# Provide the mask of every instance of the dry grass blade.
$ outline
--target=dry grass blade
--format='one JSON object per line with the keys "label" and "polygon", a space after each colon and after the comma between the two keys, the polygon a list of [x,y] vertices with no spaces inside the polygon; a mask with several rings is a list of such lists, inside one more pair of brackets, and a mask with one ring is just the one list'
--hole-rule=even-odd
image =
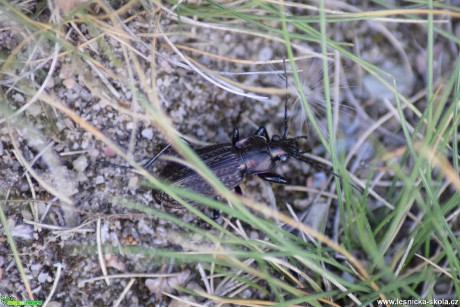
{"label": "dry grass blade", "polygon": [[[167,36],[163,36],[165,40],[174,52],[185,62],[198,74],[208,81],[217,86],[231,93],[249,98],[262,100],[267,98],[267,97],[255,95],[254,94],[246,93],[231,85],[221,79],[216,79],[215,76],[206,73],[202,70],[198,68],[195,64],[193,64],[191,60],[184,56],[182,52],[180,52],[178,48],[171,42]],[[161,29],[159,29],[159,32],[162,33]]]}
{"label": "dry grass blade", "polygon": [[28,280],[25,275],[24,266],[23,266],[17,250],[16,244],[13,238],[9,227],[8,222],[4,213],[4,207],[5,209],[9,197],[10,191],[8,191],[6,195],[5,200],[3,200],[3,206],[0,206],[0,219],[3,225],[4,232],[7,238],[9,246],[14,256],[16,264],[20,273],[22,281],[23,282],[29,298],[32,300],[34,299],[34,296]]}
{"label": "dry grass blade", "polygon": [[44,302],[42,306],[46,307],[48,305],[52,298],[59,284],[59,282],[61,277],[62,267],[61,263],[57,263],[56,266],[57,267],[56,270],[54,277],[54,281],[50,291],[47,296],[47,298],[45,302]]}
{"label": "dry grass blade", "polygon": [[114,303],[113,306],[115,307],[120,306],[121,302],[122,304],[123,299],[125,299],[126,295],[136,280],[134,279],[130,279],[130,280],[123,290],[119,297],[118,298]]}
{"label": "dry grass blade", "polygon": [[[68,205],[72,205],[73,201],[67,196],[62,193],[63,192],[56,189],[52,186],[46,182],[39,176],[37,172],[35,172],[28,162],[27,162],[19,149],[15,143],[13,141],[13,147],[14,145],[15,149],[14,153],[17,159],[37,182],[39,182],[40,186],[44,188],[46,190],[51,194],[57,197],[59,200]],[[11,133],[9,137],[12,137]]]}
{"label": "dry grass blade", "polygon": [[447,271],[443,268],[438,265],[431,260],[424,257],[418,254],[416,254],[416,256],[422,259],[427,263],[434,267],[439,271],[443,273],[445,275],[451,279],[453,279],[453,278],[452,274]]}
{"label": "dry grass blade", "polygon": [[[96,239],[97,245],[98,257],[101,270],[104,276],[107,276],[107,269],[105,263],[105,258],[102,250],[101,233],[101,219],[99,218],[98,217],[96,227],[97,241]],[[106,285],[110,285],[110,281],[108,278],[105,278]]]}

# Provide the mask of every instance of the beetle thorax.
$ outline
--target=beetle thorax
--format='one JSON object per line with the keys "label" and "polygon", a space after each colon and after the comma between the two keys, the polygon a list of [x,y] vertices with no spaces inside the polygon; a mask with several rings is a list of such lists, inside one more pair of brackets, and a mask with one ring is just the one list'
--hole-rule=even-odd
{"label": "beetle thorax", "polygon": [[267,172],[275,166],[275,160],[272,156],[270,151],[269,142],[262,136],[254,135],[238,141],[235,145],[246,168],[245,171],[247,175],[262,173]]}

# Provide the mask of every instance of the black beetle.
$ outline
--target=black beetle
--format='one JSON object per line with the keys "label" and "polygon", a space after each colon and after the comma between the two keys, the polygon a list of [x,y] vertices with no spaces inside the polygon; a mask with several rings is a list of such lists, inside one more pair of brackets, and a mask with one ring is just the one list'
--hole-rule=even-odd
{"label": "black beetle", "polygon": [[[277,135],[270,138],[265,128],[261,126],[255,134],[241,140],[239,138],[239,130],[234,128],[232,143],[217,144],[199,148],[194,150],[200,158],[222,182],[228,189],[235,189],[237,193],[241,193],[240,185],[246,175],[252,175],[257,174],[260,178],[272,182],[284,184],[288,183],[287,179],[275,173],[268,172],[275,167],[277,161],[285,161],[291,157],[312,164],[313,162],[301,156],[301,152],[299,152],[297,140],[307,136],[300,136],[293,138],[281,137]],[[216,193],[211,185],[193,170],[181,164],[174,162],[168,162],[158,176],[167,182],[180,188],[189,189],[209,197],[217,197]],[[166,207],[179,209],[184,208],[166,193],[154,191],[154,198]],[[159,158],[167,148],[165,148],[157,155],[146,163],[144,167],[148,167]]]}
{"label": "black beetle", "polygon": [[[240,185],[246,175],[257,175],[266,181],[283,184],[287,184],[289,180],[278,174],[270,172],[279,160],[283,162],[291,157],[311,165],[315,168],[324,171],[340,178],[341,176],[305,157],[300,155],[304,152],[299,151],[298,140],[307,137],[301,136],[287,138],[287,128],[283,137],[274,135],[271,139],[264,127],[260,127],[255,134],[243,139],[239,140],[239,131],[236,127],[233,132],[232,143],[215,144],[193,150],[222,182],[229,189],[233,189],[241,195]],[[188,189],[212,198],[216,198],[217,194],[211,185],[193,170],[179,163],[169,161],[158,175],[161,179],[179,188]],[[153,197],[160,203],[169,208],[181,209],[184,207],[163,191],[154,191]],[[170,144],[143,166],[147,168],[153,164],[170,146]]]}
{"label": "black beetle", "polygon": [[[256,175],[267,181],[286,185],[289,181],[281,175],[271,172],[278,161],[285,161],[290,158],[294,158],[322,171],[329,173],[341,179],[343,178],[328,168],[318,164],[312,160],[302,156],[303,152],[299,151],[298,140],[307,138],[307,136],[298,136],[288,139],[287,98],[286,99],[284,117],[285,130],[283,136],[275,135],[270,138],[265,127],[260,127],[255,134],[243,139],[239,140],[239,131],[236,127],[233,132],[232,143],[215,144],[193,150],[200,158],[228,189],[235,189],[236,193],[241,194],[240,185],[246,175]],[[212,186],[193,170],[179,163],[169,161],[158,175],[161,179],[178,188],[188,189],[211,198],[217,198],[217,194]],[[167,207],[177,209],[184,209],[181,205],[165,192],[153,190],[155,200]],[[143,166],[148,169],[171,145],[169,144]],[[353,185],[354,189],[361,190]]]}

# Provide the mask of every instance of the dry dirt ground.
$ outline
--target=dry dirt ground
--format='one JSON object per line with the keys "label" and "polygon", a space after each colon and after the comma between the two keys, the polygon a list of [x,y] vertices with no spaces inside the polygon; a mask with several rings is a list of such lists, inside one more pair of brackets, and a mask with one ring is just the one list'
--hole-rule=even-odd
{"label": "dry dirt ground", "polygon": [[[112,305],[121,297],[123,306],[173,305],[172,300],[162,292],[186,298],[186,292],[172,289],[177,284],[184,288],[206,292],[197,264],[179,263],[154,252],[166,248],[181,250],[176,236],[183,236],[182,241],[200,240],[177,226],[158,217],[145,214],[123,205],[125,199],[164,211],[153,199],[151,188],[145,186],[143,177],[126,169],[95,163],[100,160],[123,165],[128,164],[97,136],[97,130],[124,150],[134,161],[145,162],[168,143],[162,132],[146,119],[133,117],[131,112],[144,110],[145,94],[135,89],[155,82],[160,104],[175,128],[190,140],[202,142],[196,145],[230,142],[233,127],[238,126],[242,136],[250,135],[261,125],[266,125],[270,133],[282,133],[284,105],[282,63],[286,50],[283,42],[247,34],[203,27],[199,18],[181,21],[163,7],[152,6],[149,12],[139,3],[120,13],[117,20],[104,16],[108,11],[93,4],[85,9],[93,19],[83,20],[81,11],[72,22],[64,22],[62,16],[68,8],[48,8],[46,2],[30,1],[17,7],[32,20],[59,25],[58,42],[47,36],[37,36],[26,42],[38,28],[7,18],[4,11],[1,17],[0,48],[3,60],[11,57],[0,78],[2,118],[0,126],[0,189],[2,206],[34,298],[45,301],[53,290],[50,306],[97,306]],[[398,77],[399,90],[409,96],[415,95],[424,86],[425,54],[421,45],[426,35],[419,25],[389,23],[384,26],[371,22],[332,23],[329,30],[334,40],[354,43],[361,57]],[[349,152],[363,131],[387,112],[384,101],[389,92],[348,59],[338,57],[339,66],[331,61],[331,72],[338,70],[341,79],[336,81],[341,103],[338,143],[338,155]],[[249,177],[242,186],[245,196],[271,204],[289,202],[300,216],[316,203],[325,203],[313,195],[266,183],[255,177]],[[378,140],[389,151],[405,144],[397,120],[391,119],[374,132],[372,138],[364,143],[354,157],[348,169],[359,178],[365,178],[378,149],[371,139]],[[263,101],[235,94],[216,86],[198,74],[171,48],[170,42],[189,58],[210,70],[221,73],[249,87],[277,88],[282,90]],[[26,294],[27,290],[19,272],[4,230],[0,227],[0,293]],[[323,127],[326,122],[322,108],[321,63],[317,58],[300,60],[301,75],[311,101],[319,102],[315,110]],[[277,172],[289,177],[294,185],[320,189],[325,187],[327,174],[295,162],[290,162],[278,167]],[[291,135],[308,134],[309,139],[302,144],[313,154],[328,159],[312,128],[300,114],[300,105],[291,94],[289,102]],[[452,46],[440,43],[434,47],[445,52],[438,62],[439,74],[448,64]],[[320,51],[319,45],[302,42],[297,47],[295,56],[305,56]],[[276,64],[258,65],[229,61],[225,58],[253,61],[279,60]],[[206,230],[208,225],[185,214],[180,217]],[[145,75],[142,82],[135,71],[134,55]],[[103,275],[134,274],[130,277],[104,279]],[[52,104],[54,100],[72,111],[72,116]],[[207,298],[187,298],[199,304],[211,304]],[[235,297],[257,297],[257,292],[242,292]],[[313,224],[322,214],[316,212],[305,223]],[[160,30],[168,36],[169,43],[160,35],[152,39]],[[111,3],[113,11],[123,6],[121,2]],[[299,8],[295,14],[317,14]],[[263,239],[265,235],[253,231],[250,236]],[[158,174],[160,163],[152,168],[152,174]],[[369,206],[382,206],[378,201],[369,201]],[[50,13],[60,10],[61,19]],[[121,246],[134,247],[128,253]],[[103,244],[102,252],[98,252],[98,242]],[[406,111],[408,120],[413,115]],[[105,262],[105,273],[100,263]]]}

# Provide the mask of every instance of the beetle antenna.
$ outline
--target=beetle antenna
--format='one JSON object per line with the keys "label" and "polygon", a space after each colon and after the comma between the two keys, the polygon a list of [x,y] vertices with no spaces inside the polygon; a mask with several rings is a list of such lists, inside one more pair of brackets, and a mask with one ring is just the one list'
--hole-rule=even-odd
{"label": "beetle antenna", "polygon": [[283,65],[285,77],[285,87],[286,91],[285,96],[285,101],[284,120],[284,124],[285,128],[284,130],[284,134],[283,138],[286,139],[288,135],[288,125],[287,112],[288,94],[288,80],[286,66],[286,60],[287,59],[283,58]]}
{"label": "beetle antenna", "polygon": [[[322,165],[313,160],[299,155],[300,156],[294,156],[294,158],[307,164],[320,171],[323,171],[332,175],[340,179],[340,180],[343,184],[343,177],[340,175],[332,171],[332,169],[328,167]],[[364,191],[359,187],[355,185],[350,183],[353,188],[362,194],[364,194]]]}
{"label": "beetle antenna", "polygon": [[134,167],[128,166],[119,165],[108,162],[101,160],[97,160],[95,161],[97,164],[101,164],[107,166],[121,168],[127,169],[131,169]]}
{"label": "beetle antenna", "polygon": [[[149,160],[143,165],[143,168],[147,169],[148,168],[167,150],[171,147],[172,144],[170,142],[166,147],[162,149],[159,153]],[[101,164],[108,166],[122,168],[129,169],[133,169],[133,167],[131,166],[124,166],[115,164],[101,160],[96,160],[96,163]]]}

